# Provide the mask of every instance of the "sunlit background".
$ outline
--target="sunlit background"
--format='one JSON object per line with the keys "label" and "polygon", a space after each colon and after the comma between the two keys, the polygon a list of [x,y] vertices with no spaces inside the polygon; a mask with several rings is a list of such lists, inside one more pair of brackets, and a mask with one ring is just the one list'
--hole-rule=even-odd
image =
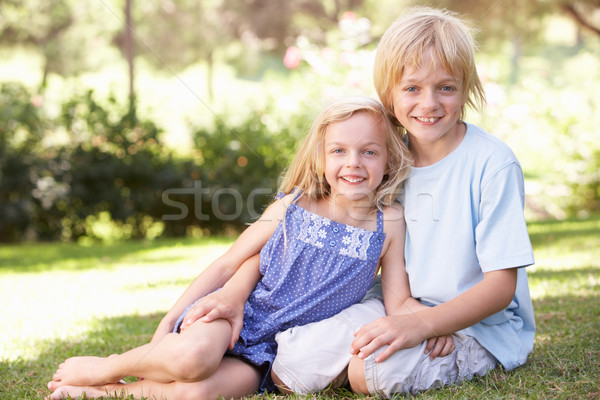
{"label": "sunlit background", "polygon": [[[278,174],[288,161],[298,137],[304,133],[317,110],[328,100],[351,92],[373,95],[371,68],[375,47],[383,31],[405,7],[425,2],[390,0],[244,0],[165,0],[146,2],[131,0],[101,0],[90,2],[71,0],[0,1],[0,120],[1,170],[0,241],[44,239],[87,242],[127,238],[236,233],[252,218],[245,208],[221,198],[217,214],[236,217],[232,221],[205,223],[192,215],[201,204],[187,195],[176,200],[186,204],[189,215],[170,225],[161,217],[179,211],[163,197],[167,188],[191,188],[196,180],[213,191],[202,199],[204,207],[214,208],[214,189],[233,186],[246,198],[256,187],[275,189]],[[485,84],[488,104],[482,112],[470,111],[468,119],[509,143],[524,166],[527,184],[527,219],[585,217],[600,209],[600,142],[596,139],[600,119],[600,8],[595,1],[537,0],[524,2],[516,0],[477,1],[439,0],[426,3],[460,12],[474,28],[480,46],[477,55],[479,73]],[[259,210],[269,197],[265,195],[254,208]],[[151,189],[142,200],[141,187]]]}

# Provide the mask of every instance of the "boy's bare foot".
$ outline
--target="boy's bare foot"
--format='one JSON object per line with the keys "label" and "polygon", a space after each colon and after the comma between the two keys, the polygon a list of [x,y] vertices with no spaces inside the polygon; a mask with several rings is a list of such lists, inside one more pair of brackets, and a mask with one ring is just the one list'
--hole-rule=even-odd
{"label": "boy's bare foot", "polygon": [[114,375],[114,371],[110,367],[108,361],[117,355],[113,355],[107,358],[90,356],[82,357],[71,357],[61,364],[53,376],[53,380],[48,383],[48,389],[54,392],[59,388],[67,385],[88,386],[95,386],[120,382],[119,381],[123,376]]}

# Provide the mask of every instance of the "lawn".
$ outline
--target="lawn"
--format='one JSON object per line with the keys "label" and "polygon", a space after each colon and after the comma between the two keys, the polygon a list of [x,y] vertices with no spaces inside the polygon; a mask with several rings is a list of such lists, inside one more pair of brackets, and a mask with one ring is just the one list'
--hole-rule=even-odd
{"label": "lawn", "polygon": [[[45,385],[58,364],[67,357],[85,354],[108,355],[148,341],[161,317],[195,276],[232,242],[228,239],[174,239],[84,247],[71,244],[20,244],[0,247],[0,316],[4,324],[0,338],[0,399],[39,399],[48,394]],[[463,399],[467,398],[518,399],[599,399],[600,391],[600,216],[583,220],[531,222],[529,228],[537,263],[529,268],[530,286],[536,314],[537,330],[535,349],[526,365],[511,372],[496,370],[486,377],[459,386],[430,391],[417,395],[415,399]],[[349,392],[329,390],[315,397],[319,399],[354,397]]]}

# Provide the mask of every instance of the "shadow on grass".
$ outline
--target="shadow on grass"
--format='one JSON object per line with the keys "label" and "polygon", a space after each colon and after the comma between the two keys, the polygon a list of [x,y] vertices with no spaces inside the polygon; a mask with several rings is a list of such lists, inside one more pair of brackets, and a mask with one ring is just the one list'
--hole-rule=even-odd
{"label": "shadow on grass", "polygon": [[[170,250],[178,248],[185,250],[193,247],[219,245],[226,243],[230,239],[220,238],[194,239],[186,238],[178,239],[161,239],[153,241],[128,241],[112,244],[98,244],[87,247],[72,243],[27,243],[11,245],[0,245],[0,271],[9,271],[35,273],[56,270],[85,270],[99,267],[108,268],[129,257],[135,256],[134,262],[139,263],[173,262],[190,258],[189,256],[179,255]],[[162,253],[153,252],[156,250],[169,250]]]}
{"label": "shadow on grass", "polygon": [[[545,269],[542,267],[528,271],[528,277],[530,283],[537,280],[552,281],[558,281],[563,282],[569,280],[575,281],[584,278],[592,276],[597,276],[600,271],[595,267],[571,268],[559,270],[555,269]],[[595,283],[591,283],[591,288],[600,291],[600,279]],[[550,292],[549,295],[553,295]]]}
{"label": "shadow on grass", "polygon": [[534,248],[546,247],[555,245],[556,241],[564,239],[584,238],[586,239],[600,239],[600,215],[595,215],[585,219],[579,219],[573,218],[561,221],[557,220],[548,220],[528,223],[529,235]]}
{"label": "shadow on grass", "polygon": [[142,315],[136,315],[104,319],[99,321],[96,328],[91,330],[84,337],[64,340],[55,340],[43,341],[37,344],[40,354],[36,360],[27,360],[5,361],[0,362],[0,400],[42,399],[50,393],[46,386],[59,364],[67,358],[74,356],[90,355],[105,356],[115,353],[120,353],[148,342],[151,338],[163,314]]}

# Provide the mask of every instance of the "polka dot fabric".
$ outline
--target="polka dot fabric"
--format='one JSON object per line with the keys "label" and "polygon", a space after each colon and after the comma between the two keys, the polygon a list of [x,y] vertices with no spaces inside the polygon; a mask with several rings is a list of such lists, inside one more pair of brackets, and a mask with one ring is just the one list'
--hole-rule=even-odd
{"label": "polka dot fabric", "polygon": [[361,301],[373,282],[385,236],[383,232],[383,215],[381,211],[377,211],[377,231],[373,232],[342,224],[314,214],[292,203],[288,208],[284,222],[280,223],[276,230],[261,252],[260,271],[263,276],[246,303],[244,313],[244,322],[239,341],[228,354],[238,356],[255,365],[265,367],[266,375],[260,390],[274,391],[269,372],[276,353],[275,333],[286,329],[331,317],[351,305]]}

